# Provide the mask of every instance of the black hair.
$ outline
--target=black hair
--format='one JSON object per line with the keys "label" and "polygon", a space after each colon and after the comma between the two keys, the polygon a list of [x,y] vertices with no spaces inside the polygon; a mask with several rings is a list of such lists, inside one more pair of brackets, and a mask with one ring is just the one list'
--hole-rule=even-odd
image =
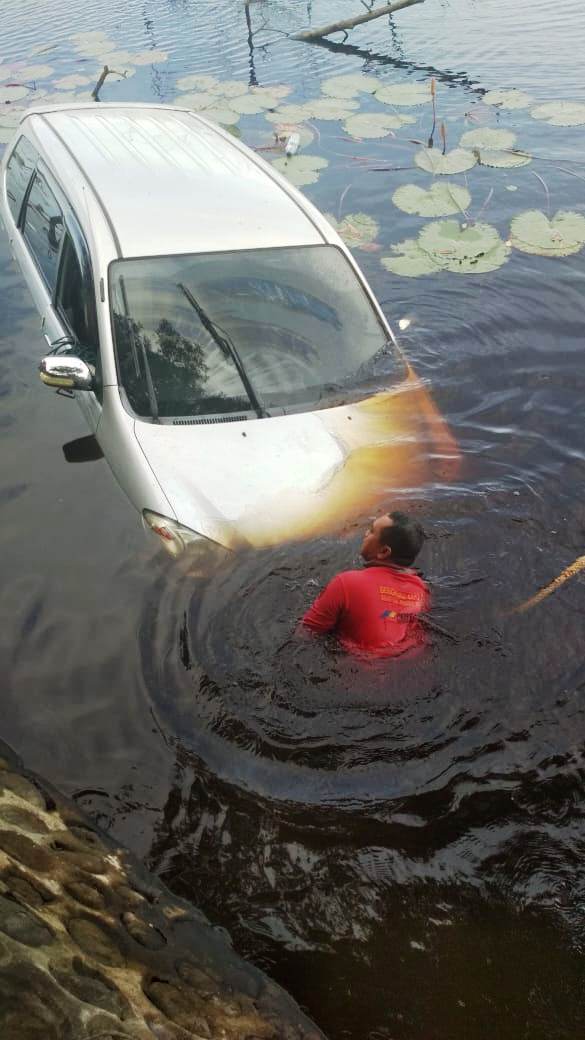
{"label": "black hair", "polygon": [[384,527],[380,533],[380,540],[383,545],[387,545],[391,550],[391,562],[399,566],[407,567],[412,565],[422,546],[425,538],[424,532],[420,524],[406,514],[398,511],[389,514],[393,522],[391,526]]}

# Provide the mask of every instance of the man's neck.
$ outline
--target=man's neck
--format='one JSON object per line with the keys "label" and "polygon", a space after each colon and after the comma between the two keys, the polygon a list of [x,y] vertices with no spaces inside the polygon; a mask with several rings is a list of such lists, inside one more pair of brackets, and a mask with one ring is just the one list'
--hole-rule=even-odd
{"label": "man's neck", "polygon": [[370,561],[364,561],[363,565],[365,568],[382,567],[404,572],[411,572],[413,568],[399,565],[389,560],[388,561],[382,560],[374,560]]}

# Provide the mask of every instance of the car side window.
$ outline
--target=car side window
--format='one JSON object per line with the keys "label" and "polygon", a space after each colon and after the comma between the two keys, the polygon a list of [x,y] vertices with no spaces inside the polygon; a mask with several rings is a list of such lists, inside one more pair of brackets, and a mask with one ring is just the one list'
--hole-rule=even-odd
{"label": "car side window", "polygon": [[96,395],[101,401],[101,367],[94,288],[89,257],[83,248],[78,250],[69,231],[65,231],[55,304],[56,309],[73,335],[75,342],[72,351],[93,368],[95,373]]}
{"label": "car side window", "polygon": [[64,230],[64,220],[61,208],[49,186],[42,170],[37,169],[26,205],[23,232],[25,238],[47,284],[52,295],[56,285],[61,244]]}
{"label": "car side window", "polygon": [[7,165],[6,180],[6,186],[8,202],[14,220],[18,224],[23,202],[37,162],[39,157],[35,148],[25,137],[21,137],[11,155]]}

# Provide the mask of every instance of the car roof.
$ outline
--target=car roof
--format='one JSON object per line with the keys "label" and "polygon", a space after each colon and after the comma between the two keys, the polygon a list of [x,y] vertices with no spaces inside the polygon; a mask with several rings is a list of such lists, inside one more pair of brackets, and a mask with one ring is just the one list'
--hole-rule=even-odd
{"label": "car roof", "polygon": [[[86,182],[102,209],[113,232],[119,255],[129,257],[323,243],[328,238],[323,219],[303,197],[258,157],[223,130],[193,112],[173,106],[98,103],[74,106],[38,107],[28,117],[47,160],[59,177],[59,159],[65,149],[74,162],[81,182]],[[71,185],[73,196],[81,197],[80,185]]]}

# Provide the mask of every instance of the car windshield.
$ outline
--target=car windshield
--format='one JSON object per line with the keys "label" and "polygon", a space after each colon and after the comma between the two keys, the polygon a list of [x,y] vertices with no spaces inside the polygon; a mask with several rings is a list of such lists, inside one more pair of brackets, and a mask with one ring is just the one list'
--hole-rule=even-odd
{"label": "car windshield", "polygon": [[261,416],[327,406],[350,393],[381,388],[404,377],[404,367],[355,272],[341,250],[327,245],[114,261],[109,271],[113,327],[120,381],[132,410],[139,416],[156,418],[213,417],[226,418],[252,413]]}

